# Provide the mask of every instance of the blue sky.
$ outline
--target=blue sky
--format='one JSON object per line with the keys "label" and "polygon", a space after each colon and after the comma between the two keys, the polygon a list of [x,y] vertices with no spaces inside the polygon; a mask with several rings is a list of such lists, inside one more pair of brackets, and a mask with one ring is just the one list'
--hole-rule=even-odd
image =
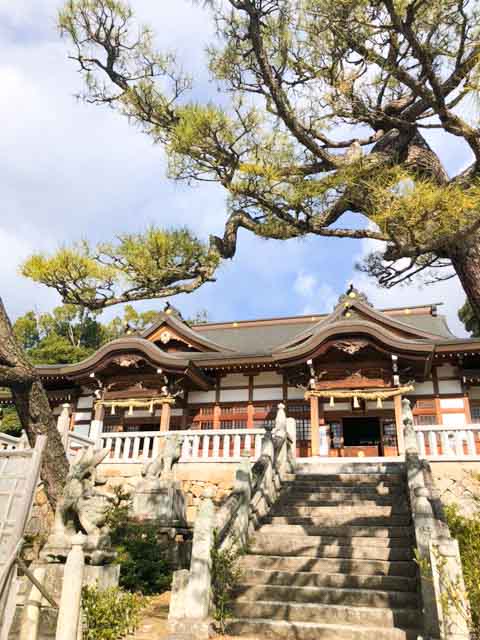
{"label": "blue sky", "polygon": [[[108,240],[120,232],[142,230],[152,223],[163,225],[188,225],[204,238],[211,232],[221,232],[225,218],[225,194],[219,187],[202,184],[193,187],[170,182],[166,176],[163,152],[119,116],[108,110],[78,102],[73,96],[82,84],[73,63],[67,59],[68,44],[60,39],[55,26],[56,11],[61,4],[55,0],[0,0],[0,87],[0,115],[2,126],[0,141],[1,208],[0,223],[0,291],[12,319],[30,309],[47,310],[60,301],[55,293],[18,276],[18,264],[34,250],[51,250],[79,239]],[[242,232],[235,260],[226,262],[219,271],[216,283],[208,284],[194,293],[171,300],[187,316],[207,308],[211,320],[224,320],[328,312],[351,280],[366,293],[376,306],[387,307],[444,301],[450,327],[460,336],[463,330],[455,315],[465,298],[457,280],[422,288],[412,286],[383,291],[373,281],[354,271],[354,263],[373,246],[371,242],[313,238],[284,242],[262,240]],[[197,98],[218,100],[217,88],[210,84],[205,67],[204,45],[213,38],[210,16],[188,0],[131,0],[140,18],[154,26],[160,47],[176,50],[183,66],[193,77]],[[468,163],[468,155],[458,141],[436,133],[430,140],[452,173]],[[139,308],[162,308],[164,299],[139,304]]]}

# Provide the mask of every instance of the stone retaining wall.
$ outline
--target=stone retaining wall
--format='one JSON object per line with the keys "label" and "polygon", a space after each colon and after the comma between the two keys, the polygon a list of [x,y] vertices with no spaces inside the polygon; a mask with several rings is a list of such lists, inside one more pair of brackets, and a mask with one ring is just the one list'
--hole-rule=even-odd
{"label": "stone retaining wall", "polygon": [[454,504],[458,505],[460,512],[465,516],[469,517],[480,511],[480,462],[464,462],[460,460],[449,462],[430,462],[435,486],[439,491],[442,502],[447,505]]}
{"label": "stone retaining wall", "polygon": [[[186,499],[187,523],[193,524],[202,495],[206,487],[212,487],[214,491],[213,501],[217,506],[221,505],[230,492],[233,486],[235,471],[238,465],[233,463],[179,463],[175,468],[175,480],[180,482]],[[109,464],[100,467],[100,474],[107,479],[107,487],[113,488],[121,485],[125,491],[133,492],[137,483],[141,477],[142,464]]]}

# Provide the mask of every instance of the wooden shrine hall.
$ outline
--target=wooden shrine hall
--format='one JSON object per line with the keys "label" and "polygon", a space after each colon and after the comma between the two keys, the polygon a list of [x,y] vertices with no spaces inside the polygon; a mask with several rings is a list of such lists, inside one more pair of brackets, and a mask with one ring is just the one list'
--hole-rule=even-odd
{"label": "wooden shrine hall", "polygon": [[[296,420],[296,444],[298,457],[324,456],[359,457],[395,456],[402,453],[401,404],[403,396],[411,399],[416,428],[425,431],[426,447],[436,446],[428,433],[462,429],[464,425],[476,423],[480,417],[480,340],[454,337],[436,304],[377,310],[352,286],[340,299],[330,314],[227,322],[187,323],[176,309],[168,304],[152,326],[140,333],[130,333],[101,347],[95,354],[78,364],[37,367],[57,412],[68,402],[71,430],[89,439],[126,438],[175,430],[210,436],[240,434],[242,443],[255,441],[253,436],[275,420],[278,404],[283,402],[287,415]],[[142,446],[140,440],[129,451],[124,457],[139,455]],[[438,436],[438,448],[447,446],[448,441]],[[212,455],[208,444],[205,455]]]}

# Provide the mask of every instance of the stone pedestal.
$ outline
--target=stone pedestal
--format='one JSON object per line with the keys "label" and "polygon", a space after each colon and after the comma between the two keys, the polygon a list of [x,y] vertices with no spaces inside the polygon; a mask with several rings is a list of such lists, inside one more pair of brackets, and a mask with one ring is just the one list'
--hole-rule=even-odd
{"label": "stone pedestal", "polygon": [[[109,564],[102,566],[85,565],[83,585],[97,585],[101,590],[114,586],[119,586],[120,565]],[[32,564],[30,568],[37,575],[40,568],[45,575],[43,584],[50,595],[59,604],[63,585],[64,563],[45,563],[40,561]],[[19,589],[16,612],[9,636],[9,640],[18,640],[20,636],[20,630],[22,622],[24,602],[29,599],[33,586],[27,577],[22,577],[19,581]],[[58,610],[51,608],[43,598],[39,619],[39,627],[38,640],[55,640]]]}
{"label": "stone pedestal", "polygon": [[140,481],[137,485],[133,499],[132,510],[132,517],[138,520],[155,520],[165,526],[184,526],[186,522],[186,508],[184,496],[181,490],[180,482],[144,479]]}

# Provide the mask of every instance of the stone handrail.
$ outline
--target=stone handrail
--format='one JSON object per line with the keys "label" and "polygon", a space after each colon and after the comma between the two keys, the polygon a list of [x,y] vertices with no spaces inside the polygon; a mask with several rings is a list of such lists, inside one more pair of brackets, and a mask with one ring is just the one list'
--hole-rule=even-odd
{"label": "stone handrail", "polygon": [[419,454],[421,458],[426,458],[430,460],[455,459],[461,458],[480,459],[480,441],[479,436],[480,428],[480,424],[462,424],[457,425],[416,425],[415,430]]}
{"label": "stone handrail", "polygon": [[[451,535],[433,486],[432,474],[428,462],[421,458],[417,439],[418,433],[414,427],[410,401],[405,398],[402,403],[402,414],[405,444],[405,457],[408,489],[417,549],[417,559],[420,564],[425,636],[429,638],[440,638],[444,640],[467,640],[470,636],[468,626],[468,607],[458,543]],[[456,603],[446,607],[446,601],[452,600],[452,586],[458,596],[461,606]]]}
{"label": "stone handrail", "polygon": [[208,489],[201,504],[195,522],[190,569],[175,572],[172,587],[172,595],[169,614],[169,628],[172,635],[178,634],[186,638],[208,638],[210,631],[209,615],[211,602],[211,552],[215,543],[221,549],[235,545],[243,549],[247,544],[249,535],[253,532],[260,519],[267,514],[271,506],[277,500],[282,484],[282,480],[293,467],[292,440],[287,432],[287,423],[283,405],[279,405],[274,435],[270,429],[266,428],[262,441],[261,454],[252,469],[249,457],[245,456],[237,469],[233,491],[216,514],[211,494]]}
{"label": "stone handrail", "polygon": [[5,433],[0,433],[0,450],[13,450],[27,448],[29,447],[28,441],[24,433],[19,437],[12,436]]}

